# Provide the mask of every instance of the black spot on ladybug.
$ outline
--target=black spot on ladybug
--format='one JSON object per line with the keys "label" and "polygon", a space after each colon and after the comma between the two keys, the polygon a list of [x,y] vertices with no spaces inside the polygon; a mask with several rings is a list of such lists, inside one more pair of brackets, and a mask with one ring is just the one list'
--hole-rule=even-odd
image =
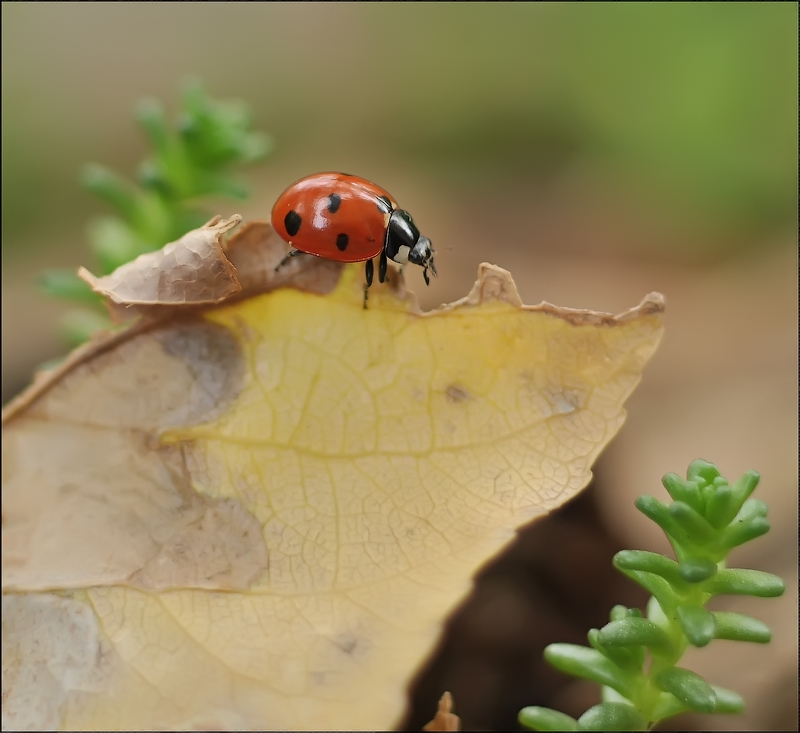
{"label": "black spot on ladybug", "polygon": [[385,196],[378,196],[377,206],[378,210],[384,213],[389,213],[393,211],[392,202]]}
{"label": "black spot on ladybug", "polygon": [[296,211],[292,210],[284,217],[284,222],[287,233],[291,236],[296,235],[300,228],[302,223],[302,219]]}
{"label": "black spot on ladybug", "polygon": [[337,193],[333,193],[328,196],[329,202],[327,208],[330,213],[334,213],[337,212],[341,204],[341,198]]}
{"label": "black spot on ladybug", "polygon": [[342,233],[337,235],[336,240],[336,244],[337,248],[341,251],[345,251],[348,245],[349,241],[349,235]]}
{"label": "black spot on ladybug", "polygon": [[347,177],[354,177],[353,174],[346,173],[340,172],[339,175]]}

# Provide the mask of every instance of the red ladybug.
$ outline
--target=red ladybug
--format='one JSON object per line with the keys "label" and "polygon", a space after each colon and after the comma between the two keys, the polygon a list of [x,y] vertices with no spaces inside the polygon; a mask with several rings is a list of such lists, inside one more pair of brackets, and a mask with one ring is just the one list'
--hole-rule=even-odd
{"label": "red ladybug", "polygon": [[344,173],[324,172],[306,177],[294,183],[279,197],[272,210],[271,221],[275,230],[292,247],[278,268],[290,258],[303,253],[343,262],[366,262],[365,307],[367,290],[372,283],[374,271],[373,258],[379,255],[379,282],[385,281],[388,258],[402,265],[409,262],[423,267],[423,277],[429,285],[428,271],[437,276],[433,258],[434,251],[428,238],[421,235],[409,214],[400,208],[387,191],[362,178]]}

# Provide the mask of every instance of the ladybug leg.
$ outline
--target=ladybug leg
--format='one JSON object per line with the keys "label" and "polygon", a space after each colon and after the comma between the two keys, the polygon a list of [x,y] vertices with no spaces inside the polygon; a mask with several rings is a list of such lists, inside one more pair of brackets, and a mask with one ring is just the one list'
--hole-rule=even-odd
{"label": "ladybug leg", "polygon": [[368,289],[371,285],[373,281],[374,271],[374,263],[371,259],[366,261],[365,269],[366,281],[364,289],[364,293],[363,308],[367,310]]}
{"label": "ladybug leg", "polygon": [[276,266],[274,271],[276,272],[282,267],[291,259],[305,253],[292,247],[283,258],[280,263]]}
{"label": "ladybug leg", "polygon": [[426,266],[423,271],[423,277],[427,287],[430,283],[430,279],[428,273],[428,269]]}
{"label": "ladybug leg", "polygon": [[379,282],[383,283],[386,278],[388,262],[388,256],[387,258],[386,248],[384,247],[381,252],[379,262]]}

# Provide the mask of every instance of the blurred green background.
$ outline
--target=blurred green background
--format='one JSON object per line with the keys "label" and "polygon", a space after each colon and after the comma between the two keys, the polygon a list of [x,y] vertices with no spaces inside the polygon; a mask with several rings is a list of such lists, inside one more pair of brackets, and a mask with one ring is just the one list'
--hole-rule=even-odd
{"label": "blurred green background", "polygon": [[[630,406],[629,424],[598,465],[597,477],[610,499],[597,499],[597,509],[613,538],[661,549],[635,516],[614,508],[643,491],[656,492],[659,475],[683,468],[698,455],[716,462],[726,475],[757,467],[773,491],[776,531],[762,544],[761,567],[790,575],[789,601],[766,620],[788,633],[763,660],[772,670],[764,689],[796,689],[797,325],[797,3],[468,3],[64,4],[6,3],[2,5],[3,402],[25,387],[36,365],[63,352],[56,321],[65,306],[38,294],[34,278],[43,268],[92,266],[85,243],[86,222],[106,210],[78,186],[81,167],[94,160],[132,177],[147,150],[132,113],[139,98],[154,97],[175,111],[182,81],[197,77],[217,99],[240,98],[252,108],[255,128],[275,137],[275,153],[245,176],[254,192],[246,204],[211,202],[212,211],[267,219],[275,197],[293,180],[319,170],[344,169],[373,180],[392,192],[435,243],[440,277],[426,289],[418,272],[409,277],[426,308],[465,295],[482,260],[511,269],[524,301],[621,312],[655,289],[668,296],[667,338]],[[511,724],[498,713],[497,670],[492,684],[464,659],[461,673],[429,684],[448,684],[469,725],[493,727]],[[775,727],[756,704],[747,725]],[[724,674],[735,662],[718,663],[713,681],[737,688]],[[509,709],[537,701],[514,698]]]}
{"label": "blurred green background", "polygon": [[[250,176],[256,192],[243,214],[265,217],[276,194],[295,178],[320,169],[352,169],[390,189],[427,229],[435,244],[452,247],[457,269],[467,278],[490,246],[497,264],[513,265],[534,250],[607,252],[628,257],[690,262],[716,261],[748,248],[762,248],[794,227],[797,207],[796,4],[431,4],[101,5],[3,4],[3,264],[14,285],[7,298],[26,298],[24,312],[32,320],[21,345],[4,334],[4,346],[12,350],[3,379],[3,401],[23,385],[30,366],[57,353],[51,326],[55,304],[34,304],[29,263],[73,266],[86,263],[81,241],[88,216],[103,210],[76,183],[81,166],[93,160],[132,176],[145,148],[131,113],[137,100],[150,95],[175,108],[181,81],[194,76],[217,98],[239,97],[252,107],[256,127],[270,132],[278,143],[273,157]],[[572,305],[621,308],[625,303],[583,302]],[[528,293],[533,299],[558,295],[556,290]],[[446,287],[428,306],[456,293]],[[571,237],[563,231],[565,217],[573,219]]]}

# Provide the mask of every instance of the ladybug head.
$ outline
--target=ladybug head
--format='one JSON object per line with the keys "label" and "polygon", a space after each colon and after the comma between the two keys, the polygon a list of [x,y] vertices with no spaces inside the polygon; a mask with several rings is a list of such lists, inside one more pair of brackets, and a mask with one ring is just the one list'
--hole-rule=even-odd
{"label": "ladybug head", "polygon": [[434,251],[428,238],[421,235],[411,217],[406,211],[399,209],[393,212],[390,218],[386,236],[386,255],[395,262],[402,264],[409,262],[424,267],[423,276],[427,284],[429,284],[428,269],[435,276],[437,275],[433,258]]}

